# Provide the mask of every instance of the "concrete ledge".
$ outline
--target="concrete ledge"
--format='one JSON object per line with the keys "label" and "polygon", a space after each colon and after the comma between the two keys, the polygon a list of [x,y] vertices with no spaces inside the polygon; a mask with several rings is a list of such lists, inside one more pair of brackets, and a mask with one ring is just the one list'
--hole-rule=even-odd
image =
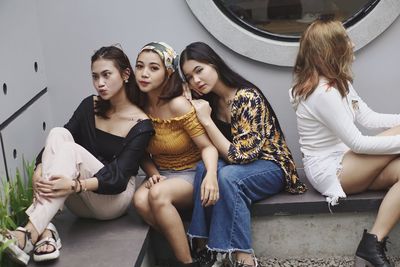
{"label": "concrete ledge", "polygon": [[[253,204],[252,211],[252,216],[259,216],[282,215],[296,215],[330,213],[325,197],[315,190],[308,181],[303,170],[304,169],[297,169],[301,180],[307,185],[308,189],[306,193],[299,195],[294,195],[284,192]],[[331,207],[331,211],[335,213],[338,212],[364,212],[377,211],[383,198],[385,195],[385,191],[370,191],[349,196],[345,199],[339,200],[339,205]]]}
{"label": "concrete ledge", "polygon": [[[252,210],[253,245],[257,255],[262,256],[283,258],[304,257],[328,257],[336,255],[349,256],[353,255],[364,228],[370,228],[385,192],[367,192],[341,200],[339,205],[331,208],[334,214],[330,214],[325,198],[308,185],[309,189],[304,195],[292,195],[285,192],[254,204]],[[154,261],[164,261],[175,260],[172,252],[164,237],[153,231],[149,231],[149,227],[141,220],[134,210],[130,209],[128,214],[117,219],[108,221],[89,220],[76,217],[66,210],[54,220],[60,233],[63,244],[60,259],[52,262],[38,264],[31,261],[30,266],[51,266],[62,267],[71,266],[106,267],[111,266],[126,267],[134,267],[154,266]],[[400,244],[389,247],[390,255],[400,255]],[[391,240],[400,240],[399,226],[391,234]],[[191,216],[190,211],[181,214],[187,224],[190,220]]]}
{"label": "concrete ledge", "polygon": [[[286,193],[282,193],[254,204],[252,208],[252,228],[253,244],[255,251],[258,256],[281,258],[312,257],[353,256],[360,240],[364,229],[371,229],[378,209],[386,192],[382,191],[371,191],[349,196],[339,201],[339,205],[331,207],[332,215],[324,197],[311,186],[305,177],[304,173],[300,172],[301,178],[308,186],[309,190],[304,195],[293,195]],[[398,224],[390,235],[390,240],[396,241],[388,245],[389,255],[396,256],[400,255],[400,244],[395,244],[400,238],[400,228]],[[280,215],[291,215],[289,216],[278,216]]]}
{"label": "concrete ledge", "polygon": [[[323,196],[308,184],[308,191],[301,195],[294,195],[287,193],[281,193],[256,203],[252,206],[252,212],[253,216],[285,215],[313,214],[326,213],[330,213],[328,205]],[[341,199],[338,205],[331,207],[332,212],[361,212],[374,211],[378,210],[380,203],[385,195],[385,191],[378,191],[374,192],[370,191],[359,194],[349,196],[345,199]]]}
{"label": "concrete ledge", "polygon": [[66,210],[55,218],[54,222],[60,234],[63,245],[60,258],[52,262],[44,263],[36,263],[31,259],[29,266],[47,266],[66,267],[75,266],[98,267],[108,267],[112,266],[125,267],[136,267],[143,266],[144,261],[148,262],[146,255],[149,245],[149,238],[148,236],[149,228],[138,216],[132,209],[126,215],[114,220],[104,221],[78,218]]}
{"label": "concrete ledge", "polygon": [[[373,211],[371,212],[356,212],[334,213],[282,216],[274,216],[252,217],[252,228],[253,246],[257,255],[266,257],[287,259],[290,258],[325,258],[335,256],[353,256],[355,252],[362,235],[363,229],[371,229],[377,213]],[[388,255],[395,256],[400,256],[400,225],[397,225],[389,235],[388,251]]]}

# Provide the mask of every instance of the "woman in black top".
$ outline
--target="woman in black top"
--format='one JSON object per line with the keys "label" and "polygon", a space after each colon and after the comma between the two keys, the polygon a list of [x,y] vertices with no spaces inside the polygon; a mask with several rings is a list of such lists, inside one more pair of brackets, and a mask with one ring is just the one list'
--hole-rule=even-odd
{"label": "woman in black top", "polygon": [[37,158],[36,167],[33,177],[35,196],[34,202],[27,211],[30,220],[25,227],[21,227],[5,236],[0,235],[0,244],[10,239],[13,241],[6,251],[16,261],[23,264],[27,264],[29,260],[29,252],[33,250],[34,261],[42,261],[58,258],[61,245],[56,228],[49,222],[64,203],[75,213],[79,216],[100,219],[109,219],[118,217],[125,212],[131,201],[134,191],[134,176],[138,173],[139,164],[150,138],[154,132],[151,122],[138,106],[139,97],[132,69],[129,60],[122,50],[114,46],[100,48],[92,57],[91,64],[93,84],[99,96],[89,96],[83,100],[67,124],[62,127],[55,128],[50,131],[45,147]]}

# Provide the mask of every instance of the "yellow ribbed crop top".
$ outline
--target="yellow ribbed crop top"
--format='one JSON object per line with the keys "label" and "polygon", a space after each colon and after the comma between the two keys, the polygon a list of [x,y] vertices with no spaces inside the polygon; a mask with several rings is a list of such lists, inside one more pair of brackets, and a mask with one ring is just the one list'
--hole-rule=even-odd
{"label": "yellow ribbed crop top", "polygon": [[159,168],[166,169],[181,170],[191,168],[202,158],[199,150],[191,138],[205,133],[205,130],[198,120],[194,108],[192,107],[191,111],[181,116],[169,119],[154,118],[149,116],[153,123],[155,134],[150,141],[147,150],[152,156],[154,162]]}

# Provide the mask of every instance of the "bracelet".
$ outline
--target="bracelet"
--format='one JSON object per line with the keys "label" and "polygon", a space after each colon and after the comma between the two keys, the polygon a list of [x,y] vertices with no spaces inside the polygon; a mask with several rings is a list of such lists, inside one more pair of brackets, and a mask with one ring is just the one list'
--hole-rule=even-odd
{"label": "bracelet", "polygon": [[72,179],[73,184],[72,182],[71,187],[71,191],[76,192],[77,186],[77,180],[76,179]]}
{"label": "bracelet", "polygon": [[82,185],[80,179],[76,179],[76,180],[79,184],[79,191],[78,191],[75,193],[80,194],[82,191]]}
{"label": "bracelet", "polygon": [[83,192],[87,192],[86,181],[85,180],[81,182],[84,184],[83,191]]}

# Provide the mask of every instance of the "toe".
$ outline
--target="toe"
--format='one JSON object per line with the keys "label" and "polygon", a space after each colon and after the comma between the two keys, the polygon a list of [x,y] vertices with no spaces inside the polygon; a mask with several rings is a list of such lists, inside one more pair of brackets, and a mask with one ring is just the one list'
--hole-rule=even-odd
{"label": "toe", "polygon": [[47,245],[46,248],[47,253],[50,253],[54,251],[56,249],[51,245]]}

